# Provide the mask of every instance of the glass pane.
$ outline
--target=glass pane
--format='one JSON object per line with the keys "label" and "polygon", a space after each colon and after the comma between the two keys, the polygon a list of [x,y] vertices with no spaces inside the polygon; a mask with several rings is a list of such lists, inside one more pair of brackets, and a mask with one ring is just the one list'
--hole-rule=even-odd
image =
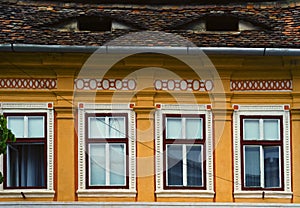
{"label": "glass pane", "polygon": [[110,145],[109,150],[110,148],[110,185],[125,185],[125,179],[126,175],[125,168],[126,170],[125,163],[125,156],[126,158],[125,151],[125,145],[123,144],[112,144],[114,145]]}
{"label": "glass pane", "polygon": [[23,138],[24,136],[24,117],[22,116],[9,116],[7,117],[8,121],[8,128],[12,130],[12,131],[16,137],[17,138]]}
{"label": "glass pane", "polygon": [[264,128],[264,139],[267,140],[277,140],[281,139],[279,137],[279,120],[275,120],[267,119],[269,120],[264,120],[263,124]]}
{"label": "glass pane", "polygon": [[170,186],[182,186],[183,184],[183,163],[182,146],[180,145],[167,145],[167,185]]}
{"label": "glass pane", "polygon": [[123,117],[117,117],[113,118],[109,118],[109,126],[110,124],[109,133],[109,137],[112,138],[124,138],[126,137],[125,126],[125,118]]}
{"label": "glass pane", "polygon": [[199,145],[197,146],[187,146],[187,185],[190,186],[202,186],[202,155],[201,146]]}
{"label": "glass pane", "polygon": [[279,148],[278,146],[274,146],[272,147],[264,147],[264,171],[265,183],[265,187],[268,188],[280,187],[280,178],[279,155]]}
{"label": "glass pane", "polygon": [[19,187],[19,159],[19,150],[11,145],[8,145],[7,148],[7,161],[6,159],[7,165],[7,170],[6,174],[7,184],[8,187]]}
{"label": "glass pane", "polygon": [[174,118],[167,118],[167,139],[181,139],[182,137],[182,119],[178,118],[180,119]]}
{"label": "glass pane", "polygon": [[44,117],[40,116],[42,117],[28,117],[28,137],[32,138],[35,137],[44,137]]}
{"label": "glass pane", "polygon": [[260,139],[259,122],[259,120],[253,119],[245,119],[244,122],[244,140],[256,140]]}
{"label": "glass pane", "polygon": [[8,181],[7,185],[10,187],[41,187],[45,186],[45,173],[44,144],[34,144],[22,144],[12,145],[9,147],[8,162],[9,160],[8,171]]}
{"label": "glass pane", "polygon": [[90,144],[89,147],[90,147],[89,154],[89,162],[90,180],[89,184],[92,186],[99,185],[106,185],[106,164],[105,159],[106,161],[105,145],[103,144]]}
{"label": "glass pane", "polygon": [[256,146],[245,146],[244,151],[245,149],[245,157],[244,162],[245,170],[244,168],[245,176],[245,186],[248,187],[259,187],[261,186],[260,177],[261,179],[260,172],[260,147]]}
{"label": "glass pane", "polygon": [[202,139],[202,119],[198,118],[196,119],[186,119],[186,138],[191,139]]}
{"label": "glass pane", "polygon": [[105,118],[103,117],[90,117],[89,120],[89,138],[104,138],[106,137],[105,130],[107,125],[105,123]]}

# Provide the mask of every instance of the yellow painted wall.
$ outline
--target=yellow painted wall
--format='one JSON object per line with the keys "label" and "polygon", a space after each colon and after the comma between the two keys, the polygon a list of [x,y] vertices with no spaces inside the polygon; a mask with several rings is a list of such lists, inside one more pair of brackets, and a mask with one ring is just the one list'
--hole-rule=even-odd
{"label": "yellow painted wall", "polygon": [[[144,82],[148,79],[160,78],[161,74],[146,73],[142,72],[132,75],[139,79],[138,84],[141,90],[137,92],[113,92],[109,91],[79,92],[76,96],[89,103],[89,93],[96,96],[95,103],[124,102],[135,102],[137,143],[137,196],[133,198],[78,198],[76,194],[78,176],[77,175],[77,138],[74,130],[76,114],[74,110],[77,105],[73,100],[74,80],[88,56],[87,54],[46,54],[6,53],[1,55],[12,62],[0,62],[1,78],[57,78],[57,89],[48,90],[20,89],[0,89],[0,102],[53,102],[56,115],[55,156],[55,197],[44,199],[25,199],[34,201],[38,200],[43,201],[51,200],[58,201],[130,201],[151,202],[155,201],[174,202],[186,201],[199,202],[267,202],[300,203],[300,152],[298,138],[300,127],[300,80],[299,65],[292,65],[290,59],[275,57],[212,56],[210,57],[220,76],[225,90],[225,113],[220,105],[218,94],[214,94],[210,97],[206,92],[172,92],[156,91]],[[214,166],[214,176],[215,197],[211,199],[193,198],[155,198],[155,168],[154,117],[155,103],[190,103],[190,94],[194,95],[193,99],[199,104],[213,104],[215,137]],[[232,104],[291,104],[292,178],[292,188],[294,195],[293,199],[233,199],[233,158],[232,129]],[[105,77],[110,78],[124,78],[130,74],[142,68],[152,67],[165,68],[177,74],[181,79],[194,79],[195,75],[188,67],[179,61],[164,55],[138,55],[124,60],[115,65]],[[230,79],[238,80],[255,79],[259,80],[268,79],[293,79],[293,92],[230,92]],[[105,68],[105,65],[101,65],[91,70],[86,76],[91,76],[98,70]],[[0,201],[17,200],[21,199],[4,199]],[[298,56],[293,59],[300,59]]]}

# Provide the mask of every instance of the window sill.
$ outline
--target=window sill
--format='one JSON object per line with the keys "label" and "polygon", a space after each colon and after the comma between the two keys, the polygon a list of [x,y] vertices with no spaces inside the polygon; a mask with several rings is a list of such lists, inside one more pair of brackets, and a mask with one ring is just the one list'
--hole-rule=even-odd
{"label": "window sill", "polygon": [[293,193],[292,192],[278,191],[237,191],[235,192],[234,193],[234,198],[284,198],[291,199],[293,197]]}
{"label": "window sill", "polygon": [[137,192],[135,190],[131,190],[113,189],[94,189],[90,190],[78,190],[77,192],[77,196],[80,197],[136,197]]}
{"label": "window sill", "polygon": [[[0,193],[0,198],[25,198],[22,196],[24,195],[27,198],[53,198],[55,194],[55,191],[49,190],[31,189],[33,190],[25,189],[18,189],[16,190],[1,190]],[[22,194],[23,192],[23,195]]]}
{"label": "window sill", "polygon": [[214,191],[200,190],[162,190],[154,192],[156,193],[156,197],[170,197],[187,198],[191,197],[206,198],[214,198],[215,194],[215,192]]}

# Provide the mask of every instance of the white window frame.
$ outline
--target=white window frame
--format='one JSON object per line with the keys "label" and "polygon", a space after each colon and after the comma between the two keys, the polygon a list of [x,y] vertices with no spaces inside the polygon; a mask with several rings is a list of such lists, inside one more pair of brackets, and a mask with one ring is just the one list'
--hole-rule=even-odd
{"label": "white window frame", "polygon": [[[290,143],[290,118],[289,105],[238,105],[234,104],[233,107],[233,142],[234,164],[234,198],[292,198],[293,194],[292,192],[291,175],[291,156],[290,152],[291,148]],[[241,146],[240,141],[241,137],[240,130],[241,123],[240,122],[240,116],[252,116],[282,116],[283,122],[283,133],[282,137],[283,141],[283,145],[281,151],[283,151],[283,168],[283,176],[284,184],[283,191],[261,190],[242,190],[242,177],[241,156]]]}
{"label": "white window frame", "polygon": [[[47,189],[5,189],[2,183],[0,186],[0,198],[23,198],[23,196],[30,198],[53,198],[55,193],[54,188],[54,128],[54,116],[53,103],[49,102],[45,103],[26,103],[7,102],[0,103],[0,114],[7,113],[18,113],[22,114],[27,113],[47,113],[46,127],[47,126],[47,169]],[[0,157],[0,170],[3,174],[3,154]]]}
{"label": "white window frame", "polygon": [[[130,104],[105,104],[83,103],[78,103],[78,126],[77,130],[78,138],[78,185],[77,196],[82,198],[87,197],[136,197],[137,192],[136,189],[136,124],[136,118],[135,113],[131,107],[130,109]],[[85,155],[86,150],[85,133],[85,127],[86,123],[85,118],[86,113],[108,114],[119,114],[127,114],[128,122],[127,126],[128,132],[128,153],[127,157],[128,161],[128,174],[129,180],[128,189],[113,188],[94,188],[96,189],[91,188],[87,189],[86,186],[86,159]]]}
{"label": "white window frame", "polygon": [[[166,198],[171,197],[187,198],[191,197],[210,198],[214,198],[215,194],[214,190],[213,155],[213,115],[211,109],[211,105],[173,104],[159,104],[155,105],[160,107],[155,111],[155,155],[156,161],[155,165],[156,169],[156,192],[155,190],[156,197],[162,197]],[[205,131],[202,132],[202,137],[205,133],[206,142],[205,140],[205,145],[201,150],[206,152],[206,158],[202,158],[206,160],[206,173],[202,173],[206,175],[206,190],[188,189],[169,189],[164,189],[164,168],[163,131],[163,114],[178,114],[182,115],[187,114],[201,114],[205,115]],[[206,148],[204,151],[204,147]]]}

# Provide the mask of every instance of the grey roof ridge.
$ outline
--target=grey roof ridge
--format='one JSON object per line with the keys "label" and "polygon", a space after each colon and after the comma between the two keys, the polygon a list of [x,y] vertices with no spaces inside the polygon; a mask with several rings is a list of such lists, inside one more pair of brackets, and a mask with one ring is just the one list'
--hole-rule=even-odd
{"label": "grey roof ridge", "polygon": [[116,54],[125,54],[148,53],[158,53],[174,55],[178,54],[187,55],[195,55],[201,52],[210,55],[253,55],[260,56],[300,56],[300,48],[278,48],[264,47],[258,48],[236,47],[207,47],[185,46],[178,46],[174,47],[166,46],[114,46],[110,45],[98,46],[66,45],[48,45],[26,44],[0,44],[0,52],[37,52],[60,53],[93,53],[97,51],[97,53]]}

